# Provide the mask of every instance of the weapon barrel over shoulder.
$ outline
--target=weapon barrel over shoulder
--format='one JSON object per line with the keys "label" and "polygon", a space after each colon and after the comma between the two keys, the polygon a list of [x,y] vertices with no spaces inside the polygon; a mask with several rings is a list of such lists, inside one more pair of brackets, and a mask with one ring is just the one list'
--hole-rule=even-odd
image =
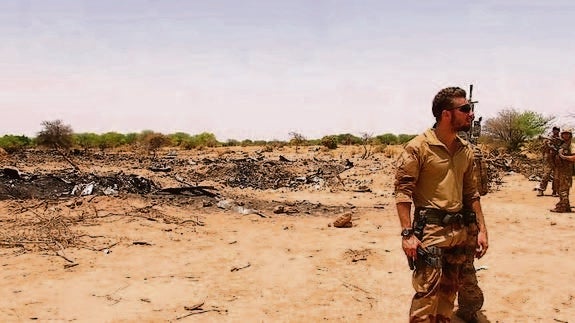
{"label": "weapon barrel over shoulder", "polygon": [[[471,127],[467,132],[467,139],[473,144],[477,144],[478,140],[478,139],[481,135],[481,122],[482,118],[481,117],[476,120],[474,120]],[[469,98],[468,100],[469,104],[474,112],[475,112],[475,105],[480,101],[474,101],[473,98],[473,84],[469,84]]]}
{"label": "weapon barrel over shoulder", "polygon": [[563,140],[561,138],[555,137],[551,137],[543,135],[539,135],[538,137],[539,139],[543,139],[548,141],[548,146],[553,149],[558,150],[561,145],[563,144]]}

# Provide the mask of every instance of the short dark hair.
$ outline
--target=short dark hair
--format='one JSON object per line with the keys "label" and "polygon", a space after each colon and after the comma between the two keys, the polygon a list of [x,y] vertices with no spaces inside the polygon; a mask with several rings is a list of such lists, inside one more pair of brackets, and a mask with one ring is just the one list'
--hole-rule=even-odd
{"label": "short dark hair", "polygon": [[560,131],[560,128],[556,126],[555,125],[552,129],[552,131]]}
{"label": "short dark hair", "polygon": [[466,92],[464,89],[457,87],[448,87],[439,91],[436,95],[433,100],[432,107],[432,112],[434,117],[438,120],[441,115],[442,111],[446,109],[451,108],[452,100],[455,98],[466,98]]}

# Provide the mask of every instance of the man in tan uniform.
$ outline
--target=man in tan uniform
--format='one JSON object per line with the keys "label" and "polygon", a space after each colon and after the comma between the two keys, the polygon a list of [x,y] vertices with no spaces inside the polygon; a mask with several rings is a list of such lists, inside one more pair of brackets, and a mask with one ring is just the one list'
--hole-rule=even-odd
{"label": "man in tan uniform", "polygon": [[[476,256],[480,257],[484,255],[488,247],[487,233],[474,175],[474,159],[473,150],[468,143],[457,136],[457,131],[468,131],[474,116],[463,89],[455,87],[449,87],[440,91],[433,100],[432,111],[436,121],[436,126],[411,140],[398,160],[395,186],[396,206],[402,230],[402,248],[410,261],[414,261],[415,265],[412,282],[416,293],[413,297],[410,310],[410,322],[449,322],[453,312],[455,297],[460,285],[460,270],[466,259],[464,246],[466,242],[468,229],[465,225],[474,220],[478,227]],[[415,207],[413,222],[410,215],[412,202]],[[468,209],[474,212],[463,212]],[[476,218],[471,220],[473,214]]]}
{"label": "man in tan uniform", "polygon": [[552,134],[550,138],[546,138],[543,149],[544,167],[544,171],[542,179],[539,187],[537,196],[543,196],[546,189],[549,181],[552,181],[552,195],[557,197],[557,179],[555,174],[557,151],[562,141],[559,135],[560,128],[556,127],[552,127]]}
{"label": "man in tan uniform", "polygon": [[563,142],[559,149],[556,167],[557,167],[556,174],[558,178],[558,187],[559,201],[551,212],[564,213],[571,212],[571,208],[569,199],[570,189],[572,185],[573,168],[573,164],[575,161],[575,145],[572,141],[572,129],[564,129],[561,133],[561,138]]}

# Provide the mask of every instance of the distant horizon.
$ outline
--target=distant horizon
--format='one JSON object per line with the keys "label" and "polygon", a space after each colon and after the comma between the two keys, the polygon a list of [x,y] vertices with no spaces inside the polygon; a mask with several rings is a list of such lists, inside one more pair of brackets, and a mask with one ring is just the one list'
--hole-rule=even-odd
{"label": "distant horizon", "polygon": [[[217,135],[212,132],[208,131],[204,131],[196,133],[188,133],[183,131],[179,131],[168,133],[164,133],[157,131],[153,129],[145,129],[138,131],[127,132],[123,132],[111,130],[104,133],[88,132],[76,131],[72,125],[66,124],[64,121],[64,124],[72,127],[73,134],[77,134],[92,133],[97,135],[101,135],[112,132],[124,135],[135,133],[140,134],[146,131],[152,131],[155,133],[160,133],[167,136],[172,135],[178,133],[185,133],[191,136],[200,135],[198,134],[207,133],[214,134],[219,143],[224,143],[230,140],[235,140],[241,142],[245,140],[258,141],[264,141],[268,142],[277,141],[289,142],[291,140],[291,136],[289,136],[285,139],[280,139],[274,138],[270,139],[254,138],[232,138],[220,139]],[[350,134],[358,138],[362,138],[362,133],[354,134],[356,133],[340,132],[323,135],[317,138],[311,138],[302,133],[298,133],[304,136],[306,140],[319,140],[326,136],[334,136],[341,135]],[[37,137],[38,133],[33,134],[35,135],[29,135],[21,133],[8,133],[0,135],[0,137],[9,135],[18,136],[24,136],[28,138],[33,139]],[[372,134],[372,138],[379,136],[388,134],[392,134],[396,136],[403,135],[417,135],[417,133],[397,133],[385,132],[383,133]],[[55,121],[53,120],[46,120],[49,121]]]}
{"label": "distant horizon", "polygon": [[536,1],[532,0],[485,1],[462,3],[454,0],[426,3],[410,0],[400,2],[365,0],[351,2],[331,0],[311,1],[216,0],[210,2],[169,0],[161,1],[19,0],[0,3],[0,34],[3,44],[0,54],[0,103],[3,113],[0,123],[0,134],[36,136],[42,121],[61,119],[78,133],[139,132],[148,129],[166,134],[180,132],[191,134],[211,132],[219,139],[288,140],[290,132],[297,132],[311,139],[339,133],[418,134],[432,125],[431,102],[437,92],[446,86],[474,87],[473,98],[479,101],[475,114],[485,120],[508,108],[559,117],[556,124],[560,126],[575,122],[569,112],[575,111],[574,81],[575,61],[570,57],[575,50],[575,4],[565,0]]}

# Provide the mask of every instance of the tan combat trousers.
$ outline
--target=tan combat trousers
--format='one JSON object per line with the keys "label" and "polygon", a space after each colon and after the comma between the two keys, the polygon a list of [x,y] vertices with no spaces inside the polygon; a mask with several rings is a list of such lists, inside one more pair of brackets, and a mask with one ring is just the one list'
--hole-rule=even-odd
{"label": "tan combat trousers", "polygon": [[445,254],[442,258],[443,263],[441,268],[433,268],[427,265],[421,265],[416,268],[413,274],[412,281],[413,286],[416,292],[412,300],[410,311],[410,322],[449,322],[452,315],[456,293],[459,287],[460,269],[465,260],[465,254],[462,252],[456,252],[462,248],[454,248],[463,246],[467,238],[467,231],[466,227],[459,225],[454,225],[442,226],[429,224],[425,226],[422,242],[424,248],[431,246],[435,246],[441,248]]}
{"label": "tan combat trousers", "polygon": [[457,315],[461,318],[467,320],[471,320],[481,308],[484,302],[484,298],[483,293],[478,284],[474,262],[477,245],[478,228],[476,224],[470,224],[468,227],[468,234],[465,246],[465,251],[466,259],[460,271],[460,285],[458,293],[458,306]]}

